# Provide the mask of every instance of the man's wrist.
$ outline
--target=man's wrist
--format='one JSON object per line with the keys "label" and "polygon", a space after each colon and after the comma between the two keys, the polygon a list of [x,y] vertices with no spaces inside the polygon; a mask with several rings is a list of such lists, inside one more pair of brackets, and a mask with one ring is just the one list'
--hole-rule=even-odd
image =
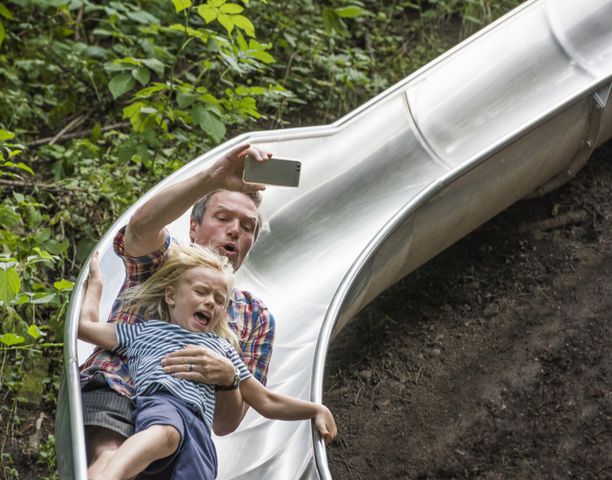
{"label": "man's wrist", "polygon": [[239,371],[237,368],[234,370],[234,374],[232,378],[231,383],[224,385],[218,385],[217,384],[216,389],[220,391],[229,391],[236,390],[239,388],[240,380],[240,376]]}
{"label": "man's wrist", "polygon": [[222,188],[219,181],[215,181],[213,174],[210,170],[215,167],[213,166],[199,172],[197,179],[198,184],[199,188],[199,192],[203,192],[210,193],[214,191]]}

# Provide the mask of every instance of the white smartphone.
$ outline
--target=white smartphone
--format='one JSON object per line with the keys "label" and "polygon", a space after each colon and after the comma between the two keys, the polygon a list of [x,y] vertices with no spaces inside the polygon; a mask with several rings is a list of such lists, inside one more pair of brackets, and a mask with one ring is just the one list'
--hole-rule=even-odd
{"label": "white smartphone", "polygon": [[273,157],[265,162],[258,162],[249,157],[245,158],[245,166],[243,176],[243,180],[248,183],[259,183],[273,185],[295,187],[299,185],[301,166],[301,162],[297,160],[288,158]]}

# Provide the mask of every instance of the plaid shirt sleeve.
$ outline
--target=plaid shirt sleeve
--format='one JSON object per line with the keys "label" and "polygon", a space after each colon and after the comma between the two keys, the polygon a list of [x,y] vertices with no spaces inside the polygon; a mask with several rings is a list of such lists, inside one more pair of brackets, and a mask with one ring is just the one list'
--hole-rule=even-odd
{"label": "plaid shirt sleeve", "polygon": [[127,226],[124,226],[119,230],[114,239],[113,245],[115,253],[121,258],[124,264],[126,273],[125,281],[121,288],[120,293],[113,305],[109,321],[126,321],[130,324],[138,312],[133,311],[132,305],[128,305],[119,297],[127,290],[143,283],[159,268],[164,261],[172,240],[167,231],[166,233],[163,245],[158,249],[147,255],[136,257],[129,256],[125,249],[125,234]]}
{"label": "plaid shirt sleeve", "polygon": [[[113,304],[109,322],[126,323],[130,324],[140,321],[134,302],[127,302],[120,299],[121,293],[146,281],[164,261],[171,242],[171,237],[167,232],[163,245],[157,250],[146,256],[136,257],[129,256],[125,250],[124,239],[126,227],[125,226],[116,233],[113,244],[115,253],[123,260],[126,271],[125,281],[121,288],[120,294]],[[121,394],[128,397],[134,394],[133,385],[127,364],[127,360],[121,351],[110,351],[97,348],[81,367],[81,386],[85,385],[96,375],[102,375],[109,387]]]}
{"label": "plaid shirt sleeve", "polygon": [[241,358],[249,370],[262,384],[266,386],[269,366],[273,347],[275,328],[275,322],[273,316],[263,302],[245,291],[235,291],[229,308],[230,322],[238,334],[241,351]]}

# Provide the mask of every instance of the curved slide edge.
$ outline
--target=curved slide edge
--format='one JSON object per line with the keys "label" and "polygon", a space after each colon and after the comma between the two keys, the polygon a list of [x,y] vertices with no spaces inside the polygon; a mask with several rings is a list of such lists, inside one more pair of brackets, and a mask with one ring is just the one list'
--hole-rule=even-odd
{"label": "curved slide edge", "polygon": [[[612,1],[594,0],[586,8],[579,0],[530,1],[331,126],[249,134],[237,138],[200,157],[159,184],[117,221],[100,243],[102,273],[107,285],[102,307],[108,309],[120,285],[122,266],[110,248],[114,233],[150,195],[197,170],[246,140],[280,154],[303,159],[303,182],[299,190],[271,189],[265,194],[264,215],[269,219],[260,239],[239,276],[238,284],[263,298],[277,317],[278,334],[268,386],[307,399],[321,400],[325,358],[331,337],[378,293],[517,200],[564,173],[570,165],[581,165],[593,148],[612,136],[612,110],[609,102],[612,35],[601,24],[610,25]],[[217,440],[220,459],[220,478],[330,478],[323,444],[315,437],[309,422],[268,422],[250,413],[237,433]],[[56,425],[58,460],[61,478],[87,478],[77,364],[87,353],[87,347],[76,341],[76,328],[86,268],[75,286],[66,324],[66,381],[61,391]],[[169,227],[178,236],[187,232],[186,215]]]}
{"label": "curved slide edge", "polygon": [[[556,44],[567,57],[568,66],[588,72],[590,78],[583,86],[537,115],[531,120],[446,173],[405,204],[368,244],[342,280],[327,311],[317,346],[312,382],[312,399],[321,402],[325,362],[330,342],[346,323],[381,292],[451,244],[463,237],[465,233],[451,234],[444,247],[434,249],[433,255],[416,254],[417,247],[412,248],[414,231],[440,219],[431,207],[443,196],[452,197],[445,200],[446,204],[462,205],[456,196],[465,196],[482,186],[470,179],[457,186],[476,169],[492,162],[502,163],[510,158],[513,148],[530,146],[530,136],[541,142],[540,149],[530,150],[527,156],[530,161],[548,155],[556,156],[558,172],[542,183],[536,182],[534,191],[521,196],[514,194],[514,201],[527,197],[545,194],[559,187],[574,177],[590,157],[594,149],[612,137],[612,111],[610,97],[612,90],[612,50],[610,42],[609,23],[612,19],[612,1],[597,1],[587,7],[578,1],[549,2],[528,2],[481,32],[482,36],[491,35],[490,30],[503,30],[505,22],[514,21],[513,17],[521,14],[535,17],[541,8],[550,29],[551,47]],[[581,136],[559,151],[555,151],[555,127],[563,126],[563,119],[586,122]],[[315,455],[319,478],[330,479],[324,443],[314,435]],[[474,37],[455,49],[469,48],[466,44],[475,41]],[[466,68],[470,74],[477,74],[478,68]],[[463,217],[467,212],[455,211],[455,217]],[[507,35],[505,41],[515,41],[516,37]],[[488,39],[491,50],[498,52]],[[452,229],[453,225],[445,225],[444,230]],[[522,23],[526,26],[530,20],[522,19]],[[525,179],[525,184],[533,185],[529,179]],[[478,222],[469,231],[485,222]],[[479,208],[473,205],[464,210]],[[425,235],[427,241],[431,240],[431,235]],[[530,51],[520,45],[526,54]],[[506,188],[511,189],[512,180]],[[545,82],[539,88],[546,88]]]}

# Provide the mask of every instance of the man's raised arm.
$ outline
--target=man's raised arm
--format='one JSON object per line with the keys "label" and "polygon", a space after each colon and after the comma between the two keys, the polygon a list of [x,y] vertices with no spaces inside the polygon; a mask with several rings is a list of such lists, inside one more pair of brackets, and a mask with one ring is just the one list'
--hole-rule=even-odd
{"label": "man's raised arm", "polygon": [[130,220],[125,235],[124,242],[125,250],[128,255],[136,257],[146,255],[160,248],[163,244],[165,236],[165,228],[184,213],[197,201],[208,193],[218,189],[223,189],[244,192],[251,192],[265,189],[265,185],[257,184],[245,184],[242,179],[245,158],[249,156],[258,161],[264,161],[272,156],[246,144],[238,147],[207,168],[182,181],[168,187],[151,198],[137,210]]}

